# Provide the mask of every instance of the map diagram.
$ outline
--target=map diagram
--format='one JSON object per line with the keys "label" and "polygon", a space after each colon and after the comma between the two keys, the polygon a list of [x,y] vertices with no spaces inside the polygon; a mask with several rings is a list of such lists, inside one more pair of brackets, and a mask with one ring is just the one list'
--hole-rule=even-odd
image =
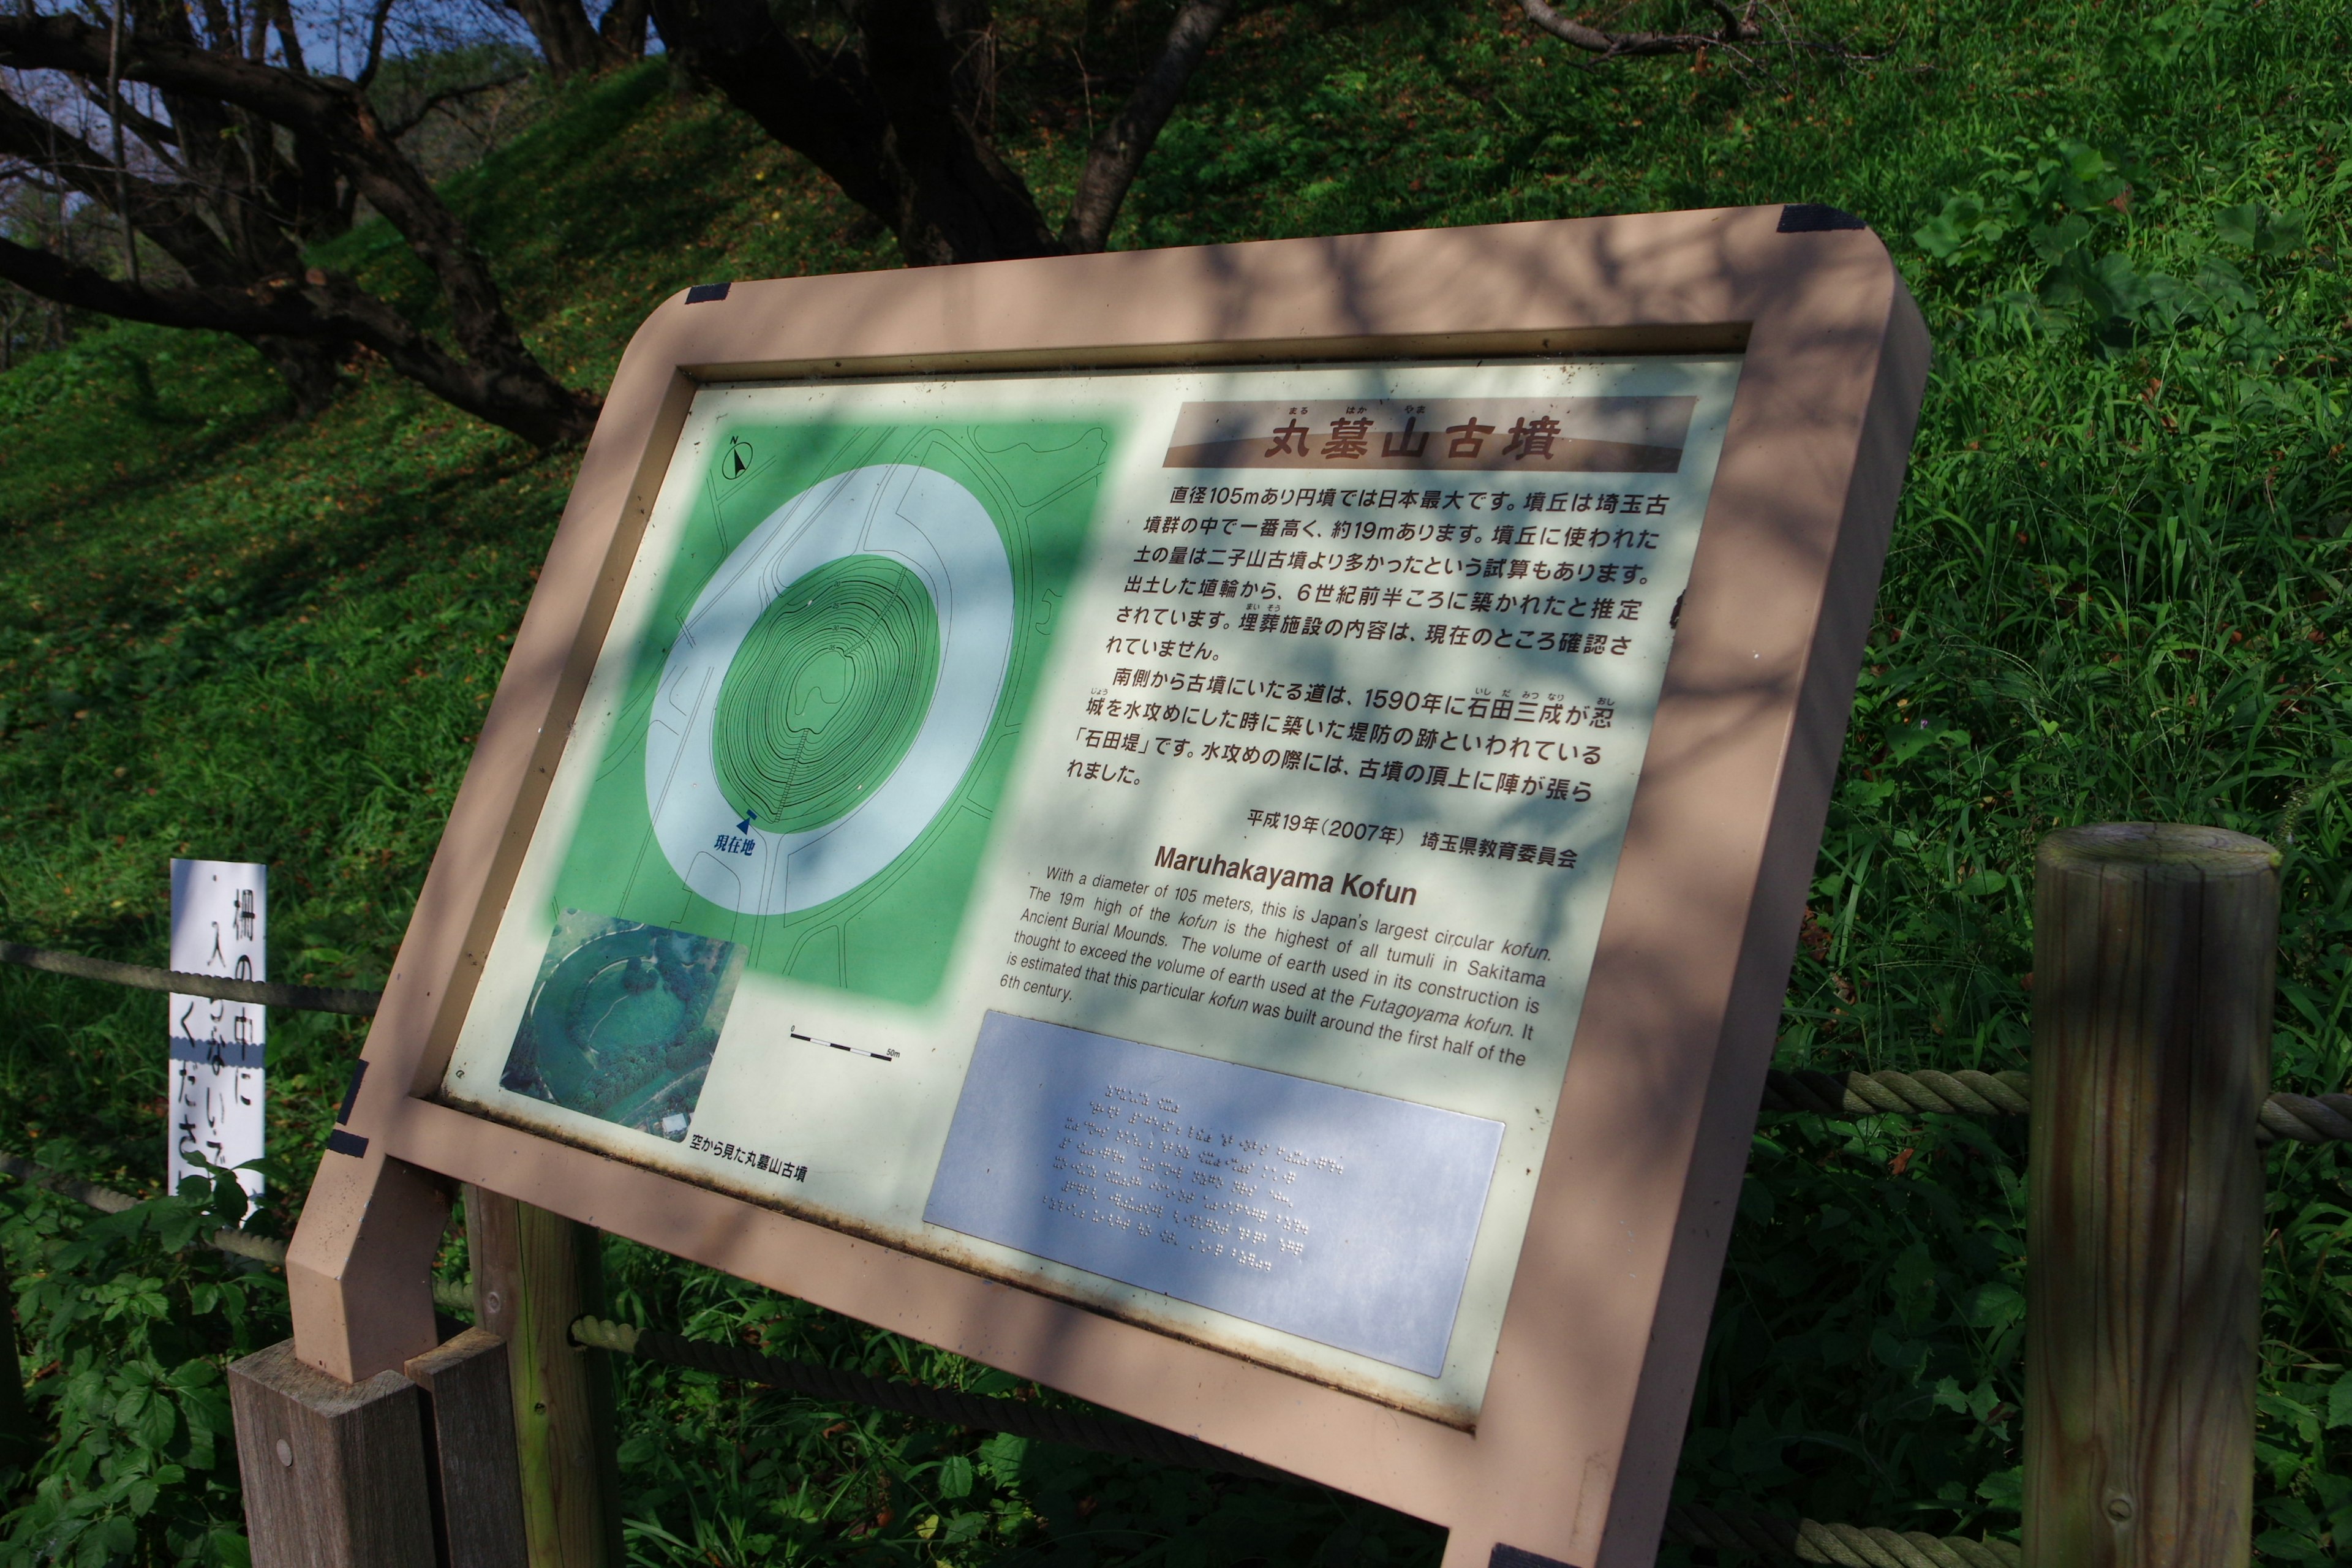
{"label": "map diagram", "polygon": [[994,713],[1013,636],[1013,579],[1003,543],[982,502],[953,479],[930,468],[901,464],[864,467],[806,489],[759,526],[726,560],[695,603],[664,668],[645,747],[645,786],[654,831],[668,863],[689,889],[726,910],[762,916],[807,909],[848,893],[894,862],[939,813],[973,763]]}
{"label": "map diagram", "polygon": [[600,765],[559,878],[554,904],[742,944],[746,969],[910,1004],[931,994],[945,973],[1070,577],[1085,545],[1111,431],[1097,423],[916,425],[763,424],[747,418],[712,431],[690,509],[646,544],[667,556],[627,683],[602,729]]}

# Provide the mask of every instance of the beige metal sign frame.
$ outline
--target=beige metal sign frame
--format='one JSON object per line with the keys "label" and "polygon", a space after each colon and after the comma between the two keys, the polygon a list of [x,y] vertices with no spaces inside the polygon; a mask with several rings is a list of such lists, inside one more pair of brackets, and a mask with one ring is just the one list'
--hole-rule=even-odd
{"label": "beige metal sign frame", "polygon": [[[314,1184],[288,1262],[298,1356],[345,1383],[396,1368],[437,1342],[428,1282],[454,1180],[476,1184],[953,1351],[1448,1527],[1450,1566],[1548,1560],[1600,1568],[1653,1561],[1929,355],[1923,322],[1878,238],[1831,209],[1773,206],[1277,242],[731,285],[671,298],[641,327],[620,367],[367,1040],[364,1073]],[[1557,358],[1646,353],[1743,354],[1735,402],[1484,1405],[1469,1431],[473,1115],[434,1099],[691,401],[702,384],[1095,368]]]}

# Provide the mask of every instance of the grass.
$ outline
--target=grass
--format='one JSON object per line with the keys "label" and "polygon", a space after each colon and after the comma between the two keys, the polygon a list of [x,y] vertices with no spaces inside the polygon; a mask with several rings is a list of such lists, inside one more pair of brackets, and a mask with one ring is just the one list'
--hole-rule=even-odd
{"label": "grass", "polygon": [[[1783,1067],[2027,1066],[2032,847],[2053,826],[2116,818],[2207,821],[2269,837],[2285,851],[2275,1083],[2315,1093],[2352,1078],[2352,486],[2347,424],[2347,5],[2075,5],[2028,0],[1809,6],[1808,25],[1880,58],[1582,64],[1498,2],[1253,9],[1237,21],[1136,188],[1117,242],[1138,246],[1802,198],[1849,207],[1886,236],[1929,317],[1938,353],[1786,1011]],[[116,325],[0,378],[0,931],[20,941],[158,962],[172,854],[270,861],[277,976],[375,984],[391,958],[568,483],[572,457],[536,455],[373,371],[321,418],[290,426],[259,363],[236,342]],[[1685,1500],[1937,1531],[2016,1531],[2023,1129],[1957,1118],[1778,1119],[1759,1132],[1676,1488]],[[633,1554],[645,1563],[1424,1562],[1437,1543],[1427,1527],[1318,1489],[1209,1479],[818,1405],[631,1363],[622,1455]],[[107,1225],[16,1187],[0,1213],[29,1360],[59,1447],[13,1490],[4,1559],[237,1560],[236,1489],[205,1367],[283,1333],[282,1286],[167,1245],[202,1214],[175,1200]],[[887,238],[799,163],[714,100],[677,97],[659,64],[561,96],[532,133],[450,184],[536,346],[567,378],[601,383],[647,307],[686,282],[891,265]],[[2337,1561],[2352,1542],[2352,1216],[2345,1150],[2295,1148],[2271,1154],[2256,1539],[2263,1561]],[[0,1146],[152,1190],[163,1141],[158,999],[1,972]],[[1001,1393],[1003,1375],[617,1241],[606,1259],[622,1314],[886,1373]],[[1069,51],[1079,6],[1006,8],[1008,38],[1038,47],[1003,97],[1013,153],[1045,194],[1066,190],[1087,123]],[[320,1015],[280,1015],[272,1046],[273,1225],[307,1182],[361,1029]],[[425,305],[404,252],[363,228],[333,257]]]}

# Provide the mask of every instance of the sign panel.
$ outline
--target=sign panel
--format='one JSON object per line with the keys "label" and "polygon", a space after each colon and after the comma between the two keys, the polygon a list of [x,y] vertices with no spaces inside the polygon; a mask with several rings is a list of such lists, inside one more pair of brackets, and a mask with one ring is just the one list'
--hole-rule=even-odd
{"label": "sign panel", "polygon": [[[234,1167],[261,1157],[266,1152],[265,1055],[267,1025],[265,1007],[173,993],[169,994],[169,1084],[166,1188],[175,1193],[183,1180],[205,1173],[189,1156],[197,1153],[215,1165]],[[168,963],[173,971],[266,981],[267,865],[174,858],[171,864],[172,913]],[[251,1197],[264,1189],[259,1172],[239,1171],[238,1181]]]}
{"label": "sign panel", "polygon": [[1774,206],[707,285],[667,301],[635,335],[606,402],[287,1259],[297,1355],[345,1383],[396,1368],[436,1342],[428,1276],[453,1180],[480,1184],[1448,1526],[1447,1568],[1519,1563],[1642,1568],[1655,1548],[1926,368],[1926,333],[1881,244],[1845,214]]}
{"label": "sign panel", "polygon": [[443,1086],[453,1102],[1457,1423],[1475,1420],[1487,1376],[1740,369],[1738,357],[1651,357],[711,387],[697,396]]}
{"label": "sign panel", "polygon": [[928,1222],[1434,1377],[1441,1370],[1503,1130],[1502,1122],[992,1012],[988,1014],[924,1215]]}

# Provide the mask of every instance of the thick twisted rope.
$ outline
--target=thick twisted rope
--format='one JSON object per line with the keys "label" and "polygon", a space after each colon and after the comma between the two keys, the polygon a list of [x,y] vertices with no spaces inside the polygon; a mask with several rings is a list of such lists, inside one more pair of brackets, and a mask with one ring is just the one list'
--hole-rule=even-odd
{"label": "thick twisted rope", "polygon": [[1286,1480],[1285,1474],[1235,1454],[1157,1426],[906,1383],[893,1382],[817,1363],[769,1357],[742,1346],[687,1337],[585,1316],[572,1324],[572,1338],[583,1345],[776,1387],[821,1401],[874,1405],[943,1425],[991,1430],[1167,1465]]}
{"label": "thick twisted rope", "polygon": [[[121,1213],[144,1200],[119,1191],[62,1175],[19,1157],[0,1152],[0,1172],[29,1184],[45,1187],[107,1215]],[[288,1247],[285,1241],[236,1228],[221,1227],[195,1239],[205,1246],[272,1268],[284,1268]],[[471,1311],[470,1297],[462,1286],[436,1279],[433,1287],[436,1305],[445,1312]]]}
{"label": "thick twisted rope", "polygon": [[2274,1138],[2306,1143],[2317,1143],[2330,1140],[2352,1141],[2352,1095],[2332,1094],[2312,1097],[2275,1092],[2267,1098],[2259,1115],[2264,1143]]}
{"label": "thick twisted rope", "polygon": [[1968,1069],[1948,1073],[1928,1069],[1907,1073],[1889,1070],[1868,1074],[1773,1071],[1769,1072],[1761,1107],[1768,1111],[1808,1111],[1834,1118],[1925,1111],[1989,1115],[2025,1115],[2029,1110],[2029,1078],[2022,1072],[1987,1073]]}
{"label": "thick twisted rope", "polygon": [[[29,1184],[45,1187],[107,1215],[120,1214],[143,1201],[129,1194],[58,1174],[33,1163],[0,1152],[0,1172]],[[223,1226],[197,1239],[216,1249],[273,1267],[283,1267],[287,1245],[280,1240]]]}
{"label": "thick twisted rope", "polygon": [[1726,1512],[1685,1504],[1669,1510],[1664,1537],[1674,1543],[1739,1551],[1843,1568],[2020,1568],[2022,1554],[2017,1545],[1994,1538],[1936,1537],[1926,1533]]}
{"label": "thick twisted rope", "polygon": [[[1769,1071],[1761,1108],[1768,1112],[1807,1112],[1840,1119],[1882,1114],[1947,1113],[2025,1115],[2030,1111],[2030,1078],[2017,1070],[1992,1074],[1969,1069],[1949,1073],[1930,1069],[1843,1074]],[[2257,1142],[2265,1146],[2281,1140],[2310,1144],[2352,1140],[2352,1095],[2336,1094],[2310,1097],[2281,1092],[2269,1095],[2258,1114]]]}
{"label": "thick twisted rope", "polygon": [[0,940],[0,961],[28,968],[143,990],[196,995],[238,1003],[366,1016],[375,1014],[383,993],[360,989],[318,987],[238,979],[161,969],[47,950]]}

